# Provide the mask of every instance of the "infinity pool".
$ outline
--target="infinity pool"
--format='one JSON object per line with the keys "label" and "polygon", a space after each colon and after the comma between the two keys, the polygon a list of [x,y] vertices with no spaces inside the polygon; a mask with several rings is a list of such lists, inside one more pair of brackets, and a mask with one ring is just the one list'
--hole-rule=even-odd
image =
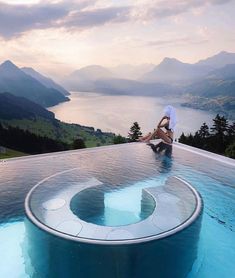
{"label": "infinity pool", "polygon": [[[235,277],[235,183],[235,165],[234,160],[225,158],[178,144],[174,145],[172,157],[153,153],[149,147],[141,143],[134,143],[121,145],[74,151],[1,161],[0,166],[1,179],[0,184],[0,254],[1,258],[0,265],[0,277],[34,277],[31,270],[30,261],[26,246],[27,239],[24,218],[24,200],[29,190],[40,181],[59,172],[76,168],[88,177],[94,178],[108,186],[109,190],[105,199],[106,206],[110,208],[106,213],[105,218],[95,218],[88,220],[100,225],[109,226],[126,225],[132,223],[136,223],[149,216],[140,214],[140,196],[142,189],[154,186],[163,186],[169,177],[176,176],[191,184],[202,196],[204,207],[199,240],[197,246],[197,255],[193,263],[193,267],[187,272],[187,277]],[[114,220],[110,215],[114,210],[118,211],[120,217]],[[157,277],[154,272],[152,277]]]}

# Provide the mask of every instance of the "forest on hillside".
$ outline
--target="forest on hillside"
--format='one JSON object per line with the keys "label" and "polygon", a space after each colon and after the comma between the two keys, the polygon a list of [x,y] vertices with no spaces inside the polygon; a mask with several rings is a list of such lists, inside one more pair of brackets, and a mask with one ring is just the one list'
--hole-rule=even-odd
{"label": "forest on hillside", "polygon": [[227,118],[218,114],[213,120],[213,124],[211,128],[205,123],[203,123],[199,130],[195,134],[191,134],[186,135],[182,133],[179,139],[179,142],[185,144],[192,146],[212,152],[230,157],[235,159],[235,121],[230,125]]}

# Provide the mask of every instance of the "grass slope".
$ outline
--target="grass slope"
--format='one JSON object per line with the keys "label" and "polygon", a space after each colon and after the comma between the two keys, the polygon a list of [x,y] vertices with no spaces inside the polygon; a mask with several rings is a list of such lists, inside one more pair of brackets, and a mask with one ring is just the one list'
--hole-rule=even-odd
{"label": "grass slope", "polygon": [[10,158],[23,156],[28,155],[28,154],[21,152],[10,149],[7,148],[6,151],[6,153],[0,153],[0,159],[5,159]]}
{"label": "grass slope", "polygon": [[57,120],[50,121],[50,120],[42,118],[37,118],[33,119],[24,119],[0,120],[3,124],[8,125],[15,127],[19,127],[20,129],[27,130],[34,134],[47,137],[52,139],[59,140],[71,144],[76,138],[80,137],[84,140],[86,147],[93,147],[105,145],[113,144],[113,139],[114,135],[111,133],[105,133],[96,131],[92,128],[80,126],[81,125],[63,123]]}

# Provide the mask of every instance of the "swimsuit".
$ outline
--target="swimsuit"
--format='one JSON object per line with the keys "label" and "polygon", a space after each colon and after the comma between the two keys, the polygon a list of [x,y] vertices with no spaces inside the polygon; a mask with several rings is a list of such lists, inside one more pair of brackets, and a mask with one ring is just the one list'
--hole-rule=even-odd
{"label": "swimsuit", "polygon": [[[165,128],[168,132],[169,131],[173,132],[172,129],[169,128],[169,124],[165,126]],[[170,136],[167,134],[166,134],[171,141],[172,144],[173,142],[173,138],[170,137],[172,136]]]}

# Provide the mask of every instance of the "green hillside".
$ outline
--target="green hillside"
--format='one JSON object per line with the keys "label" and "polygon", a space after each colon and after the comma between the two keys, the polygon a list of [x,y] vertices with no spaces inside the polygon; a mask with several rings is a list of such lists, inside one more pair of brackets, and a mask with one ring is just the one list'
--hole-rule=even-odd
{"label": "green hillside", "polygon": [[92,127],[80,126],[82,125],[64,123],[54,118],[54,114],[48,111],[44,108],[39,105],[32,102],[31,101],[21,97],[16,97],[8,93],[0,94],[0,122],[5,127],[9,126],[16,127],[29,132],[36,135],[49,138],[54,140],[63,142],[71,145],[75,139],[80,138],[85,142],[86,147],[92,147],[106,145],[113,143],[114,134],[102,132],[100,129],[96,130]]}
{"label": "green hillside", "polygon": [[10,149],[8,149],[7,147],[6,152],[2,153],[0,153],[0,159],[4,159],[16,157],[19,157],[27,155],[26,153],[21,152]]}
{"label": "green hillside", "polygon": [[113,143],[113,133],[105,133],[97,131],[90,127],[86,127],[74,124],[69,124],[61,122],[57,120],[52,121],[45,119],[41,118],[37,118],[33,120],[29,119],[24,119],[0,120],[3,124],[8,125],[15,127],[19,127],[20,129],[27,130],[34,134],[47,137],[55,140],[59,140],[66,143],[71,144],[76,138],[81,137],[85,142],[86,147],[92,147],[111,144]]}

